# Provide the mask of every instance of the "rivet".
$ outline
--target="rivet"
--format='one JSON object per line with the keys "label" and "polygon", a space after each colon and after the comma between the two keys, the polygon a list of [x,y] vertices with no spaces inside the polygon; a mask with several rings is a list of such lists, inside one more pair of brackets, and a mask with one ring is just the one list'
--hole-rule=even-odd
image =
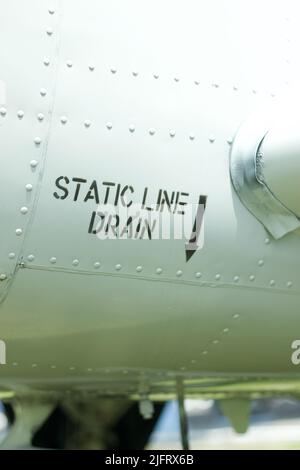
{"label": "rivet", "polygon": [[263,261],[262,259],[258,261],[258,265],[261,267],[264,266],[264,259]]}
{"label": "rivet", "polygon": [[189,134],[189,138],[192,142],[195,138],[195,134],[191,133]]}
{"label": "rivet", "polygon": [[5,107],[1,107],[0,110],[0,114],[1,116],[5,116],[7,112],[6,108]]}
{"label": "rivet", "polygon": [[24,111],[23,110],[19,110],[17,113],[17,117],[20,119],[22,119],[24,116]]}
{"label": "rivet", "polygon": [[62,124],[66,124],[68,119],[67,118],[66,116],[62,116],[60,119],[60,120]]}
{"label": "rivet", "polygon": [[34,142],[36,145],[40,145],[42,141],[40,137],[36,137],[34,140]]}
{"label": "rivet", "polygon": [[92,71],[96,70],[95,69],[95,65],[94,64],[90,64],[89,66],[89,70]]}
{"label": "rivet", "polygon": [[37,366],[37,364],[32,364],[32,368],[36,368]]}
{"label": "rivet", "polygon": [[15,367],[19,365],[17,364],[19,363],[15,362],[11,364]]}
{"label": "rivet", "polygon": [[257,90],[256,89],[252,89],[252,93],[255,94],[257,93]]}
{"label": "rivet", "polygon": [[224,328],[223,330],[223,334],[224,332],[225,334],[229,332],[229,328]]}
{"label": "rivet", "polygon": [[255,279],[255,276],[254,275],[250,275],[249,278],[252,283]]}
{"label": "rivet", "polygon": [[88,368],[87,371],[88,372],[92,372],[92,368]]}
{"label": "rivet", "polygon": [[27,259],[29,262],[33,262],[35,258],[35,256],[31,254],[32,255],[28,255]]}
{"label": "rivet", "polygon": [[50,261],[51,264],[56,264],[57,260],[57,258],[55,257],[51,257],[49,261]]}
{"label": "rivet", "polygon": [[238,91],[238,86],[236,85],[234,85],[233,88],[234,91]]}
{"label": "rivet", "polygon": [[201,272],[197,272],[195,275],[196,278],[199,279],[202,277],[202,273]]}
{"label": "rivet", "polygon": [[216,274],[215,277],[215,278],[217,281],[221,279],[221,275],[220,274]]}
{"label": "rivet", "polygon": [[53,15],[55,12],[56,11],[52,8],[49,8],[48,10],[49,14]]}
{"label": "rivet", "polygon": [[106,125],[107,129],[110,130],[111,130],[113,126],[111,122],[107,122]]}
{"label": "rivet", "polygon": [[135,126],[134,125],[130,125],[129,127],[129,131],[132,133],[135,132]]}
{"label": "rivet", "polygon": [[87,128],[89,128],[91,125],[91,121],[89,120],[85,120],[84,122],[84,126]]}
{"label": "rivet", "polygon": [[51,365],[51,369],[56,369],[56,365]]}
{"label": "rivet", "polygon": [[39,113],[37,116],[37,118],[39,121],[43,121],[44,119],[44,114],[43,113]]}
{"label": "rivet", "polygon": [[138,72],[137,71],[133,71],[132,74],[135,78],[136,77],[138,76]]}
{"label": "rivet", "polygon": [[241,315],[237,313],[233,315],[233,317],[234,319],[238,319],[240,316]]}
{"label": "rivet", "polygon": [[149,131],[149,133],[152,137],[155,133],[155,129],[154,128],[150,128]]}
{"label": "rivet", "polygon": [[3,273],[4,274],[0,274],[0,281],[3,281],[7,279],[7,275]]}
{"label": "rivet", "polygon": [[28,212],[28,208],[24,206],[23,208],[22,206],[20,210],[21,214],[26,215]]}
{"label": "rivet", "polygon": [[76,367],[73,366],[69,367],[69,371],[70,369],[72,371],[76,369],[74,368]]}
{"label": "rivet", "polygon": [[234,278],[234,282],[238,283],[239,281],[239,276],[235,276]]}
{"label": "rivet", "polygon": [[181,277],[183,273],[181,270],[178,270],[176,274],[177,277]]}
{"label": "rivet", "polygon": [[275,281],[273,280],[270,281],[270,286],[273,286],[271,287],[275,286]]}
{"label": "rivet", "polygon": [[291,288],[293,284],[292,283],[290,280],[289,282],[286,283],[288,284],[286,284],[288,288]]}
{"label": "rivet", "polygon": [[78,266],[79,264],[79,260],[78,259],[74,259],[72,262],[73,267],[74,266]]}
{"label": "rivet", "polygon": [[36,160],[32,160],[30,163],[30,165],[32,168],[36,168],[38,166],[38,162]]}
{"label": "rivet", "polygon": [[136,270],[138,273],[142,272],[142,268],[143,270],[142,266],[138,266],[137,265]]}
{"label": "rivet", "polygon": [[71,68],[73,66],[73,62],[71,60],[67,60],[66,64],[67,66],[67,67]]}
{"label": "rivet", "polygon": [[50,62],[49,58],[44,58],[43,62],[45,66],[49,66],[50,64]]}
{"label": "rivet", "polygon": [[160,275],[161,273],[162,275],[162,268],[157,268],[156,270],[156,274]]}
{"label": "rivet", "polygon": [[194,83],[194,84],[198,86],[200,83],[200,81],[199,80],[195,80]]}
{"label": "rivet", "polygon": [[270,239],[268,238],[265,239],[265,244],[270,244]]}
{"label": "rivet", "polygon": [[101,267],[101,263],[99,262],[95,262],[94,264],[94,268],[97,269],[99,269]]}
{"label": "rivet", "polygon": [[11,252],[11,254],[10,252],[8,256],[9,258],[10,259],[15,259],[15,255],[16,257],[15,253]]}
{"label": "rivet", "polygon": [[40,92],[41,96],[45,97],[47,94],[47,90],[44,88],[43,88],[39,90],[41,91]]}
{"label": "rivet", "polygon": [[179,77],[174,77],[174,81],[177,82],[179,82],[180,78],[179,80]]}
{"label": "rivet", "polygon": [[122,265],[121,264],[117,264],[115,267],[116,270],[119,271],[122,269]]}
{"label": "rivet", "polygon": [[33,189],[33,185],[31,184],[26,184],[25,189],[26,187],[26,191],[31,192]]}
{"label": "rivet", "polygon": [[212,343],[215,345],[219,343],[219,340],[216,339],[215,341],[214,339]]}
{"label": "rivet", "polygon": [[154,74],[153,76],[156,80],[157,78],[158,80],[159,76],[158,74]]}
{"label": "rivet", "polygon": [[48,27],[46,31],[46,32],[50,37],[53,33],[53,29],[50,27]]}
{"label": "rivet", "polygon": [[23,232],[22,229],[18,228],[18,230],[17,228],[15,232],[17,236],[21,236]]}
{"label": "rivet", "polygon": [[170,137],[173,137],[171,138],[175,137],[176,134],[174,130],[171,130],[169,133]]}
{"label": "rivet", "polygon": [[118,70],[114,67],[113,67],[110,69],[112,74],[115,74],[117,71]]}
{"label": "rivet", "polygon": [[215,136],[214,135],[210,135],[209,138],[210,143],[214,143],[215,141]]}
{"label": "rivet", "polygon": [[207,355],[208,353],[208,351],[206,350],[202,352],[202,355]]}

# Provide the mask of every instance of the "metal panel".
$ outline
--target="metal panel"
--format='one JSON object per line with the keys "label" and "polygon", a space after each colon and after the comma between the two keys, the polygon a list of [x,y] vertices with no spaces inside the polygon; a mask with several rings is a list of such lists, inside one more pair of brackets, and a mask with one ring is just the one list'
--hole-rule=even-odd
{"label": "metal panel", "polygon": [[1,16],[0,41],[1,45],[0,64],[0,142],[1,174],[0,178],[1,222],[0,263],[0,301],[7,292],[17,266],[21,261],[22,244],[34,215],[36,201],[40,185],[48,138],[54,92],[58,38],[52,35],[52,27],[57,24],[58,18],[54,19],[45,6],[45,2],[34,0],[27,2],[20,2],[16,0],[9,2],[1,0],[0,5]]}

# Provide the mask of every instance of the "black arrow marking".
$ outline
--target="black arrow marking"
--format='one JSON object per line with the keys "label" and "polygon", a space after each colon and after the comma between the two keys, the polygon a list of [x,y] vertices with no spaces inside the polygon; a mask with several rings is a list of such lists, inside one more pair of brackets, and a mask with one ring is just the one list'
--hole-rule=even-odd
{"label": "black arrow marking", "polygon": [[200,196],[196,215],[191,236],[188,242],[185,246],[186,262],[188,262],[198,249],[198,244],[197,244],[201,229],[207,202],[207,196]]}

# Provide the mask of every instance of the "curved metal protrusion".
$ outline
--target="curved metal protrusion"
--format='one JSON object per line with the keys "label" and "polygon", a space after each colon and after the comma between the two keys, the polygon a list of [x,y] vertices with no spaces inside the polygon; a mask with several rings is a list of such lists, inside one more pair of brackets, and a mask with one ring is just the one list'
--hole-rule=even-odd
{"label": "curved metal protrusion", "polygon": [[300,120],[300,116],[289,119],[284,116],[273,126],[265,137],[260,147],[259,152],[262,161],[261,174],[262,179],[276,197],[290,210],[298,217],[300,217],[300,128],[299,124]]}
{"label": "curved metal protrusion", "polygon": [[272,120],[269,114],[262,113],[259,115],[255,115],[242,125],[235,138],[231,152],[230,167],[231,178],[234,187],[241,201],[246,207],[264,226],[275,239],[279,239],[288,233],[300,228],[300,221],[296,214],[284,204],[270,188],[264,174],[264,162],[262,150],[264,142],[272,125]]}

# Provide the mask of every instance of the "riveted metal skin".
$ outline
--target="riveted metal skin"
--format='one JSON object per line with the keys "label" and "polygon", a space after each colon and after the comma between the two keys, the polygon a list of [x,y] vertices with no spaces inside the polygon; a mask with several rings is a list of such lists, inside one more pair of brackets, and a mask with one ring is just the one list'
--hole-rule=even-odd
{"label": "riveted metal skin", "polygon": [[[0,334],[7,344],[8,364],[0,369],[0,386],[24,393],[28,387],[60,393],[88,390],[110,396],[142,396],[169,398],[175,394],[178,376],[184,380],[187,395],[220,396],[242,392],[248,395],[300,390],[299,373],[290,360],[290,346],[300,327],[299,308],[300,286],[300,238],[297,229],[278,240],[271,239],[267,230],[242,204],[231,183],[229,164],[230,151],[239,126],[262,105],[266,106],[294,80],[300,79],[298,52],[300,38],[296,23],[285,24],[286,13],[293,19],[295,4],[291,1],[277,1],[270,18],[267,2],[230,0],[191,1],[189,7],[176,0],[153,1],[149,9],[139,0],[88,0],[30,0],[0,0],[1,11],[5,11],[5,21],[0,30],[0,42],[8,46],[0,51],[0,82],[5,84],[5,93],[0,93],[1,191],[1,220],[0,271],[5,276],[0,283]],[[133,202],[140,203],[144,187],[151,189],[153,201],[159,190],[189,192],[190,202],[197,204],[200,193],[207,196],[204,224],[204,245],[186,262],[185,240],[101,240],[88,232],[91,213],[95,208],[95,202],[81,198],[88,188],[88,182],[75,202],[73,193],[64,199],[54,198],[55,182],[59,176],[118,183],[134,187]],[[253,35],[253,24],[265,34]],[[294,59],[289,66],[285,63],[286,55]]]}
{"label": "riveted metal skin", "polygon": [[[43,172],[34,171],[38,165],[43,166],[45,155],[53,101],[56,72],[55,62],[57,62],[57,40],[50,44],[43,35],[44,23],[47,19],[43,2],[32,1],[30,5],[20,5],[19,3],[2,1],[0,5],[1,12],[8,21],[1,25],[0,38],[6,46],[0,55],[1,81],[4,91],[0,96],[1,108],[5,107],[5,114],[1,112],[0,129],[2,174],[1,178],[0,195],[2,202],[1,222],[0,271],[5,273],[7,281],[0,284],[0,301],[3,301],[8,292],[19,263],[22,257],[22,248],[27,229],[33,216],[39,187]],[[46,71],[41,67],[40,56],[42,50],[53,58],[53,68]],[[42,111],[49,117],[42,127],[35,122],[35,112]],[[41,84],[49,89],[49,96],[42,101],[39,92]],[[27,12],[34,8],[39,21],[33,26],[32,19]],[[12,252],[16,253],[13,257],[8,254]],[[20,15],[16,15],[16,9]]]}

